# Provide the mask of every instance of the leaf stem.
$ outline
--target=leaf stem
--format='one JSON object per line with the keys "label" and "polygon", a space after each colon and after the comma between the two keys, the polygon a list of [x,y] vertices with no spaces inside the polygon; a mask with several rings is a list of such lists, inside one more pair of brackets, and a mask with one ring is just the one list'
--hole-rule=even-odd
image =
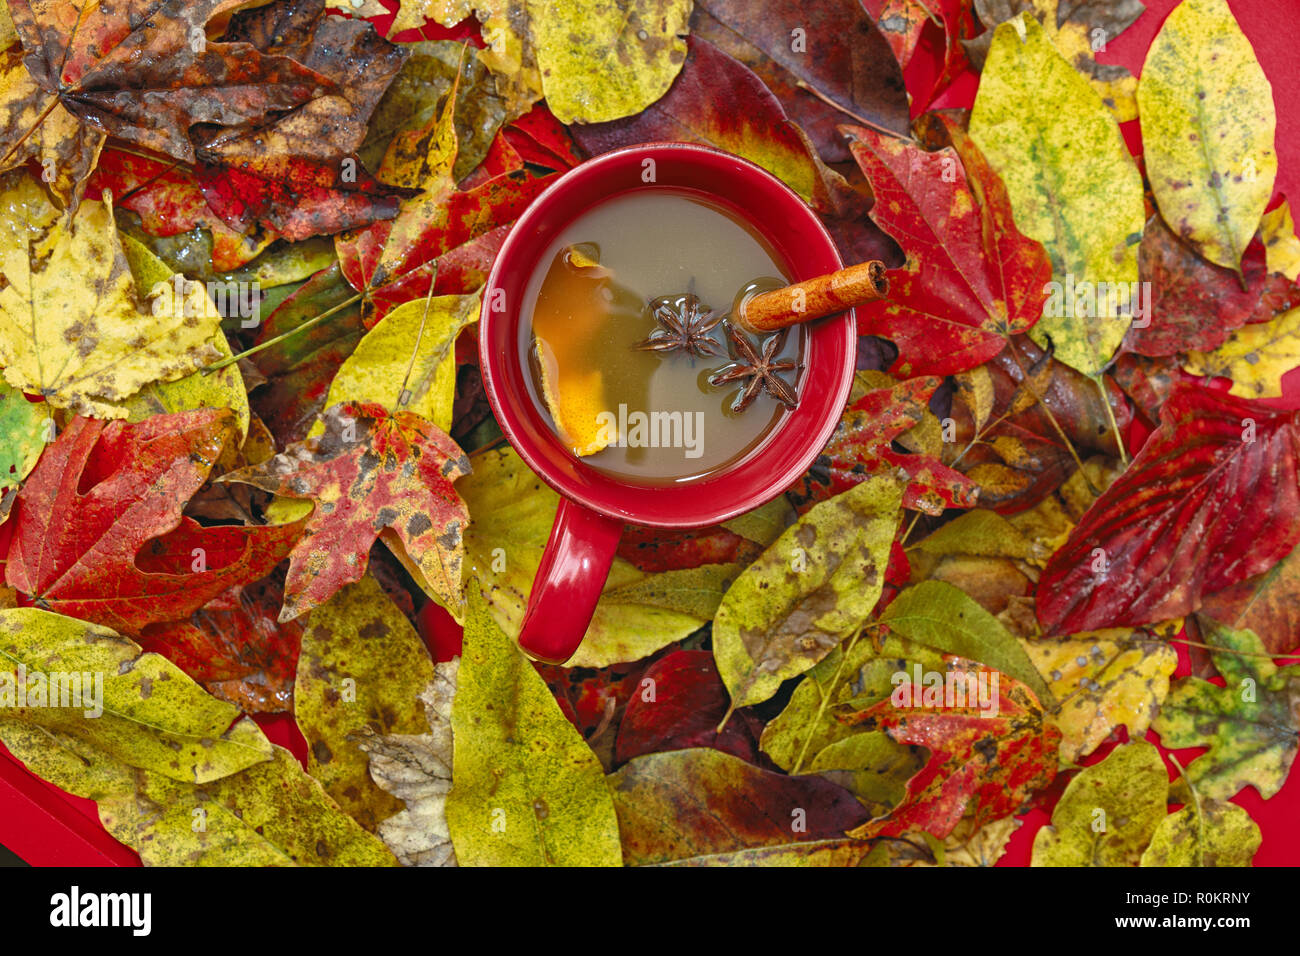
{"label": "leaf stem", "polygon": [[1104,383],[1100,375],[1092,378],[1098,389],[1119,453],[1122,465],[1127,468],[1129,461],[1123,438],[1119,431]]}
{"label": "leaf stem", "polygon": [[235,354],[212,365],[202,367],[198,370],[206,375],[236,363],[240,360],[262,351],[319,324],[340,311],[360,301],[363,297],[363,293],[358,293],[345,301],[285,332],[242,352]]}
{"label": "leaf stem", "polygon": [[808,725],[810,729],[805,739],[798,756],[790,771],[791,776],[797,775],[801,768],[811,741],[812,730],[822,718],[829,699],[839,682],[841,673],[851,653],[862,634],[862,630],[858,630],[848,644],[842,651],[841,659],[828,685],[829,690],[822,694],[818,709],[813,719]]}

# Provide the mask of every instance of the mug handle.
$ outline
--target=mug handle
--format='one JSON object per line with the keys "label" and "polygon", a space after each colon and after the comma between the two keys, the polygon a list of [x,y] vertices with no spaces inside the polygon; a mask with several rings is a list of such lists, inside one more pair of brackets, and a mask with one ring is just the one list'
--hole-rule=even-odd
{"label": "mug handle", "polygon": [[612,564],[623,527],[623,522],[605,516],[561,496],[551,533],[534,580],[518,639],[519,646],[531,657],[544,663],[561,664],[573,656],[586,633]]}

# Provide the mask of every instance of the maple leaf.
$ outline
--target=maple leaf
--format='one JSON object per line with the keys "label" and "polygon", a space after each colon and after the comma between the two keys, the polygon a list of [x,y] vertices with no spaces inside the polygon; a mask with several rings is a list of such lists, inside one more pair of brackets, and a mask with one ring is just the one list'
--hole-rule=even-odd
{"label": "maple leaf", "polygon": [[106,133],[190,163],[196,158],[189,131],[199,123],[231,128],[261,117],[269,111],[288,111],[330,91],[333,84],[325,77],[287,57],[266,56],[244,44],[208,42],[205,29],[209,21],[228,15],[243,0],[122,0],[112,3],[34,2],[15,0],[9,7],[25,56],[5,55],[0,76],[0,168],[10,168],[34,158],[56,172],[55,188],[62,202],[75,208],[80,187],[93,167]]}
{"label": "maple leaf", "polygon": [[1200,606],[1202,593],[1220,590],[1268,569],[1300,542],[1300,493],[1297,457],[1300,447],[1296,413],[1277,410],[1196,387],[1180,387],[1162,408],[1160,425],[1130,466],[1082,517],[1065,544],[1051,557],[1037,589],[1037,613],[1044,635],[1067,634],[1106,627],[1137,626],[1186,615]]}
{"label": "maple leaf", "polygon": [[838,494],[876,474],[901,474],[906,477],[903,507],[937,515],[948,507],[969,508],[975,505],[979,491],[973,482],[929,455],[900,453],[891,446],[893,442],[922,423],[928,412],[927,401],[942,382],[936,377],[913,379],[870,390],[848,405],[835,432],[810,470],[792,492],[795,502],[802,505]]}
{"label": "maple leaf", "polygon": [[1006,190],[967,134],[949,118],[935,117],[935,135],[953,144],[928,153],[907,141],[860,127],[844,127],[854,158],[870,180],[876,199],[870,217],[901,245],[907,257],[904,267],[889,272],[891,296],[856,309],[860,333],[881,335],[896,342],[900,354],[891,370],[906,376],[951,373],[979,365],[1001,352],[1009,334],[1027,331],[1040,317],[1046,296],[1044,286],[1051,278],[1051,265],[1042,244],[1021,234],[1015,227]]}
{"label": "maple leaf", "polygon": [[1200,615],[1204,641],[1216,649],[1211,656],[1225,683],[1222,687],[1191,676],[1176,682],[1152,726],[1166,748],[1207,747],[1207,752],[1186,766],[1187,779],[1201,796],[1225,801],[1250,785],[1266,800],[1276,794],[1286,780],[1300,746],[1300,666],[1278,668],[1266,655],[1262,641],[1250,630],[1232,630]]}
{"label": "maple leaf", "polygon": [[0,198],[9,213],[0,224],[0,271],[6,279],[0,287],[0,361],[10,385],[42,396],[52,405],[102,417],[126,417],[120,402],[154,380],[176,380],[220,356],[211,339],[220,332],[220,316],[201,286],[176,276],[147,290],[137,287],[108,203],[85,202],[67,225],[40,185],[22,170],[0,177]]}
{"label": "maple leaf", "polygon": [[193,132],[196,156],[201,162],[195,173],[209,205],[236,231],[245,232],[261,221],[292,241],[343,231],[396,215],[401,197],[411,193],[382,184],[361,166],[356,154],[365,140],[370,117],[409,54],[380,36],[370,23],[325,15],[326,0],[282,0],[239,12],[231,20],[224,42],[246,45],[268,57],[287,58],[325,78],[330,87],[288,113],[253,117],[236,127],[203,127]]}
{"label": "maple leaf", "polygon": [[148,625],[136,639],[143,649],[165,656],[217,697],[237,705],[246,713],[279,713],[290,709],[303,626],[298,622],[278,623],[277,616],[283,600],[283,589],[269,577],[240,588],[232,597],[228,608],[215,601],[193,613],[188,620]]}
{"label": "maple leaf", "polygon": [[384,530],[390,528],[433,590],[448,604],[459,605],[461,568],[464,552],[463,533],[470,515],[452,483],[470,471],[469,461],[454,442],[431,423],[409,412],[390,413],[380,405],[345,402],[324,411],[324,434],[295,444],[266,463],[226,474],[218,480],[247,483],[282,496],[316,501],[315,508],[291,554],[281,621],[288,621],[329,599],[338,589],[364,576],[370,547]]}
{"label": "maple leaf", "polygon": [[202,526],[181,514],[186,501],[205,481],[233,428],[233,416],[226,410],[206,409],[174,415],[156,415],[137,425],[76,418],[46,450],[17,497],[8,523],[13,532],[5,566],[5,581],[38,607],[135,634],[151,623],[184,619],[226,590],[264,576],[286,556],[301,527],[297,524],[274,527]]}
{"label": "maple leaf", "polygon": [[[896,742],[924,746],[932,751],[929,765],[912,780],[910,798],[887,817],[865,824],[848,835],[859,838],[899,835],[915,829],[924,830],[941,839],[949,835],[969,810],[976,829],[1017,812],[1033,793],[1052,783],[1057,771],[1060,731],[1045,721],[1042,709],[1030,691],[1016,680],[1001,674],[997,714],[992,717],[975,707],[897,707],[890,698],[841,719],[870,729],[885,729]],[[978,676],[978,671],[957,659],[950,665],[960,682]],[[918,700],[923,690],[907,683]]]}

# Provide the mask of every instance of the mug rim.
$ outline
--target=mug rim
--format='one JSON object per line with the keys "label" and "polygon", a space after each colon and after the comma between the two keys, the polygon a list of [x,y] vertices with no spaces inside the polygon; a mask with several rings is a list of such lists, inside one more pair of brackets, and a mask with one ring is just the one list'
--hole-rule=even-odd
{"label": "mug rim", "polygon": [[[647,527],[674,529],[708,527],[736,517],[779,497],[813,464],[838,425],[854,379],[857,331],[854,309],[818,321],[819,326],[841,326],[845,354],[830,406],[841,411],[828,415],[813,428],[788,416],[762,439],[763,445],[739,462],[701,478],[679,484],[635,484],[586,466],[593,480],[583,483],[552,467],[536,446],[541,444],[526,422],[516,421],[512,410],[499,400],[498,391],[511,385],[500,364],[507,360],[492,348],[493,330],[503,321],[516,330],[522,317],[520,309],[493,311],[491,290],[502,287],[501,278],[519,246],[527,244],[533,225],[549,213],[557,200],[608,165],[624,162],[629,154],[653,158],[655,153],[727,161],[793,201],[837,270],[844,266],[835,242],[815,211],[783,181],[747,159],[706,144],[664,141],[625,146],[598,155],[565,172],[539,194],[513,224],[495,258],[485,288],[479,323],[480,370],[487,399],[506,440],[530,470],[561,496],[609,518]],[[792,438],[796,430],[804,431],[803,450],[780,470],[738,498],[716,498],[715,506],[699,505],[697,500],[714,485],[733,483],[738,474],[771,457],[781,438]],[[708,188],[698,187],[698,192],[733,210],[766,238],[782,230]],[[605,499],[593,493],[593,486],[604,486],[644,497],[644,509]],[[666,498],[695,499],[696,507],[683,514],[671,514]],[[621,194],[598,197],[588,210]],[[544,439],[563,444],[550,429]],[[565,448],[568,457],[581,468],[582,461]],[[819,328],[816,333],[829,339],[831,328]],[[571,223],[582,212],[566,217]],[[812,276],[795,276],[793,282]]]}

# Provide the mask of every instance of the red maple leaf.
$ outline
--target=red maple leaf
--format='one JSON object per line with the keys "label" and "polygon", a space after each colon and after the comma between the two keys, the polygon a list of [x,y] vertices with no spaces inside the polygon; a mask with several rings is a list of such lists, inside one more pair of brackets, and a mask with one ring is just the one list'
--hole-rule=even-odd
{"label": "red maple leaf", "polygon": [[798,505],[805,506],[843,492],[874,474],[887,473],[906,478],[903,507],[937,515],[947,507],[972,508],[978,500],[978,487],[970,479],[933,458],[923,455],[902,453],[893,449],[892,441],[922,422],[931,396],[942,380],[925,376],[898,383],[891,387],[871,390],[849,406],[819,459],[792,492]]}
{"label": "red maple leaf", "polygon": [[[894,836],[921,829],[941,839],[947,836],[968,812],[973,812],[975,829],[1016,812],[1034,793],[1048,786],[1057,774],[1060,730],[1044,721],[1044,713],[1030,690],[1014,679],[952,659],[949,673],[962,681],[970,674],[992,683],[991,673],[997,676],[998,707],[995,713],[975,706],[896,706],[892,696],[842,720],[872,729],[883,729],[898,743],[924,746],[932,752],[929,762],[910,782],[907,800],[887,816],[870,822],[849,835],[856,837]],[[924,688],[908,682],[895,689],[895,696],[906,689],[909,702],[924,701]]]}
{"label": "red maple leaf", "polygon": [[187,500],[203,484],[234,428],[233,414],[226,410],[203,409],[174,415],[157,415],[137,424],[76,418],[44,453],[17,497],[8,523],[12,536],[5,566],[5,582],[36,606],[133,634],[151,623],[184,619],[224,591],[264,576],[287,555],[301,524],[266,527],[225,526],[204,527],[181,513]]}
{"label": "red maple leaf", "polygon": [[224,475],[220,480],[244,482],[282,496],[312,500],[317,504],[292,552],[280,621],[287,621],[324,602],[340,588],[364,576],[370,547],[389,528],[437,594],[450,602],[459,602],[464,529],[469,519],[468,511],[452,484],[470,471],[469,460],[451,438],[427,420],[407,411],[392,414],[377,404],[343,403],[323,413],[324,433],[297,443],[265,463]]}
{"label": "red maple leaf", "polygon": [[870,217],[902,246],[907,259],[902,269],[890,270],[891,297],[857,308],[859,332],[889,338],[900,348],[892,371],[902,376],[944,375],[975,367],[999,354],[1010,334],[1027,330],[1039,320],[1053,270],[1042,244],[1017,232],[1004,186],[965,132],[949,119],[937,117],[932,136],[945,138],[951,145],[929,153],[908,141],[859,127],[844,127],[853,154],[877,197]]}

